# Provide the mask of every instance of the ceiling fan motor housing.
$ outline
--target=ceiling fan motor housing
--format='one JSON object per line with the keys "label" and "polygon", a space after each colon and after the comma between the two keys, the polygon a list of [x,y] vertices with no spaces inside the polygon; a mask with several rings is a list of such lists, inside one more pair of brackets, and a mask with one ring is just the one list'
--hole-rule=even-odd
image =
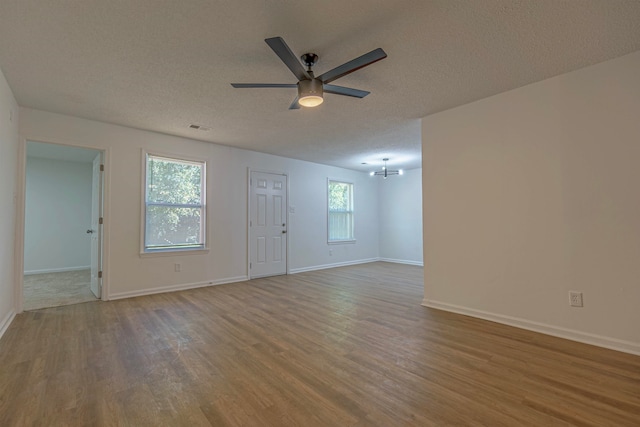
{"label": "ceiling fan motor housing", "polygon": [[321,104],[323,100],[323,85],[322,81],[316,78],[311,79],[300,80],[298,83],[298,91],[299,101],[300,105],[305,106],[315,106]]}

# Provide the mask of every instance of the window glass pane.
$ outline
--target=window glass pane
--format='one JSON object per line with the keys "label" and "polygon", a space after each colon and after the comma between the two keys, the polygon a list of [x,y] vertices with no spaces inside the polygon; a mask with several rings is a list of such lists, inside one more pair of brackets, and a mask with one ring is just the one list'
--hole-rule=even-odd
{"label": "window glass pane", "polygon": [[203,164],[175,161],[168,159],[149,156],[147,163],[147,202],[179,204],[189,204],[202,205],[202,178]]}
{"label": "window glass pane", "polygon": [[202,245],[202,220],[203,208],[181,208],[162,206],[157,206],[149,205],[147,209],[146,248],[153,248],[192,245]]}
{"label": "window glass pane", "polygon": [[343,211],[351,210],[350,201],[350,190],[351,184],[338,182],[330,181],[329,190],[329,210],[334,211],[338,210]]}
{"label": "window glass pane", "polygon": [[353,234],[352,231],[352,214],[349,212],[329,212],[329,240],[347,240],[352,239]]}

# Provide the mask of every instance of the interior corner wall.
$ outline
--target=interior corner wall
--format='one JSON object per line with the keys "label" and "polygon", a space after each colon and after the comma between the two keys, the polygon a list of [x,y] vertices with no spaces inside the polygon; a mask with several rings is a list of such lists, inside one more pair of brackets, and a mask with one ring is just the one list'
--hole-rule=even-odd
{"label": "interior corner wall", "polygon": [[393,176],[386,179],[375,177],[378,181],[380,249],[380,256],[382,260],[415,265],[423,265],[422,190],[422,168],[405,171],[402,176]]}
{"label": "interior corner wall", "polygon": [[18,130],[18,105],[6,80],[0,69],[0,219],[0,338],[15,314],[14,290],[15,286],[15,260],[14,255],[15,233],[16,189],[17,166],[19,141]]}
{"label": "interior corner wall", "polygon": [[90,235],[85,232],[91,225],[92,175],[92,163],[33,157],[28,157],[26,164],[25,228],[24,249],[24,273],[29,274],[86,269],[90,268]]}
{"label": "interior corner wall", "polygon": [[[633,353],[640,354],[640,220],[640,142],[640,51],[424,118],[422,126],[425,272],[425,305],[459,312]],[[584,308],[569,307],[569,290],[584,292]]]}
{"label": "interior corner wall", "polygon": [[[288,173],[289,178],[289,205],[295,212],[288,214],[288,270],[295,272],[376,260],[378,256],[378,200],[376,183],[365,173],[228,147],[205,142],[119,126],[26,108],[21,108],[20,133],[27,140],[87,147],[105,151],[105,228],[107,243],[105,279],[108,298],[120,298],[197,286],[246,280],[248,276],[247,220],[248,170]],[[143,150],[153,153],[202,159],[207,161],[208,233],[210,252],[205,254],[164,254],[140,256],[140,247],[143,177],[142,164]],[[356,208],[355,229],[357,242],[352,244],[331,245],[331,254],[327,242],[327,177],[354,183]],[[175,272],[174,263],[181,263],[181,272]]]}

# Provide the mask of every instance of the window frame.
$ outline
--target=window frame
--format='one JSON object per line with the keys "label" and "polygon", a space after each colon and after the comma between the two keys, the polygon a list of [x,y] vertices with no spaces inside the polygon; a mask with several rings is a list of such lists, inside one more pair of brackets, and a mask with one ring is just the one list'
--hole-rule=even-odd
{"label": "window frame", "polygon": [[[336,244],[355,243],[356,241],[355,226],[355,183],[341,179],[327,178],[327,183],[326,187],[327,193],[327,244]],[[350,186],[350,210],[346,212],[350,213],[351,230],[351,237],[344,239],[331,239],[331,218],[330,195],[330,189],[331,183],[346,184]]]}
{"label": "window frame", "polygon": [[[140,257],[156,256],[187,255],[209,252],[207,194],[207,161],[201,158],[197,158],[163,152],[151,151],[142,150],[141,169],[142,173],[141,214],[140,251]],[[153,248],[147,247],[147,231],[148,225],[147,208],[150,204],[147,202],[148,176],[148,162],[150,158],[156,158],[181,163],[198,165],[202,167],[201,182],[201,204],[195,205],[190,205],[163,203],[156,203],[151,205],[164,206],[170,206],[194,208],[201,208],[201,214],[200,235],[202,243],[196,245],[172,246]]]}

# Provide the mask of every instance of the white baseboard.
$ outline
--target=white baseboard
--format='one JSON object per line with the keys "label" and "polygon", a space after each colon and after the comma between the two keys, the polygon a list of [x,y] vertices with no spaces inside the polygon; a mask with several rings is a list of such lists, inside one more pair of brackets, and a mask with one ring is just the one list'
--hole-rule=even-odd
{"label": "white baseboard", "polygon": [[423,262],[418,261],[406,260],[397,259],[385,258],[380,258],[377,260],[386,262],[402,264],[419,266],[423,266]]}
{"label": "white baseboard", "polygon": [[44,274],[48,273],[65,272],[85,270],[87,270],[91,268],[91,266],[80,266],[78,267],[69,267],[49,269],[35,270],[24,271],[24,275]]}
{"label": "white baseboard", "polygon": [[360,260],[350,261],[328,264],[306,267],[291,269],[289,270],[289,274],[293,274],[311,271],[340,267],[368,263],[375,262],[381,260],[378,258],[372,258],[368,259],[364,259]]}
{"label": "white baseboard", "polygon": [[478,310],[446,303],[432,300],[424,299],[421,305],[428,307],[456,313],[491,321],[541,333],[610,349],[632,354],[640,355],[640,343],[622,340],[583,332],[524,319]]}
{"label": "white baseboard", "polygon": [[6,331],[12,322],[15,317],[16,313],[12,308],[2,321],[0,321],[0,339]]}
{"label": "white baseboard", "polygon": [[227,278],[200,282],[173,285],[161,287],[157,287],[148,289],[123,292],[110,294],[106,299],[109,300],[115,300],[134,297],[156,294],[161,293],[172,292],[191,289],[226,284],[240,282],[249,280],[247,275]]}

